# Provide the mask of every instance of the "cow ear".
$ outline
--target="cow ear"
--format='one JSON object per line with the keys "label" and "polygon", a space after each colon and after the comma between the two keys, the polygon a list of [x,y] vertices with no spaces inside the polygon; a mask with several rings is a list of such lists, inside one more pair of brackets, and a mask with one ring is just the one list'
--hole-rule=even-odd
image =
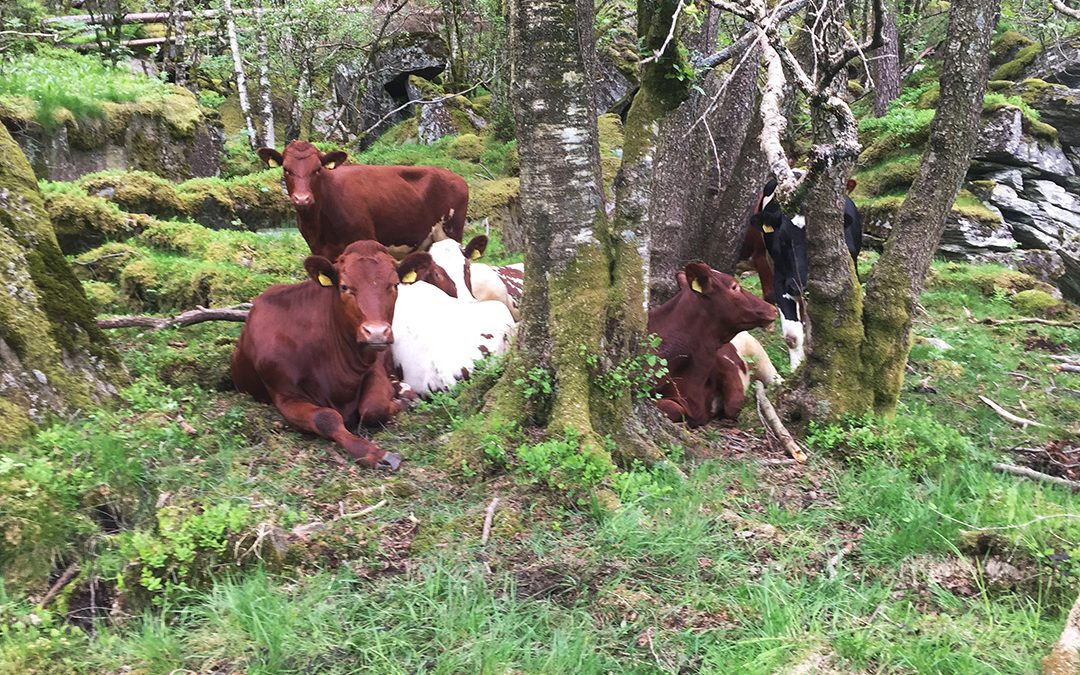
{"label": "cow ear", "polygon": [[333,169],[337,166],[344,163],[347,158],[347,152],[336,150],[327,153],[323,153],[320,158],[323,167],[329,170]]}
{"label": "cow ear", "polygon": [[705,263],[696,261],[688,264],[684,270],[688,284],[691,290],[697,293],[704,293],[708,291],[710,286],[710,268]]}
{"label": "cow ear", "polygon": [[338,279],[338,275],[333,265],[327,258],[320,256],[310,256],[305,259],[304,266],[310,278],[321,286],[326,287],[336,286]]}
{"label": "cow ear", "polygon": [[273,148],[264,147],[257,150],[258,156],[271,168],[275,168],[281,166],[283,163],[283,156]]}
{"label": "cow ear", "polygon": [[470,240],[464,250],[464,255],[471,260],[476,260],[482,257],[485,251],[489,241],[487,235],[478,235]]}
{"label": "cow ear", "polygon": [[853,192],[857,185],[857,181],[854,179],[849,179],[847,182],[846,189],[848,193]]}
{"label": "cow ear", "polygon": [[429,270],[433,262],[431,255],[425,252],[414,252],[404,258],[397,268],[397,272],[401,283],[408,284],[412,284],[420,280],[425,271]]}

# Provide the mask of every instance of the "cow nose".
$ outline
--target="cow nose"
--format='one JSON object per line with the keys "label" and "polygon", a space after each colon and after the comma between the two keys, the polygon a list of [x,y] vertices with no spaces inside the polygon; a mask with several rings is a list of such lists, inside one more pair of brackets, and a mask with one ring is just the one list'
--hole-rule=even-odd
{"label": "cow nose", "polygon": [[313,195],[310,193],[295,193],[290,195],[291,199],[296,206],[310,206],[314,201]]}
{"label": "cow nose", "polygon": [[394,339],[391,324],[384,322],[364,322],[360,327],[358,334],[359,341],[373,347],[386,347],[393,343]]}

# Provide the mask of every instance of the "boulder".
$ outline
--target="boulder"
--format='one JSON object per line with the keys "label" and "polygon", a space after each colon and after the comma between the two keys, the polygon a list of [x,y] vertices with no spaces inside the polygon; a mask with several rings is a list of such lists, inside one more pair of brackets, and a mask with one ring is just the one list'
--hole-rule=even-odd
{"label": "boulder", "polygon": [[977,141],[975,156],[976,160],[1008,166],[1031,167],[1050,175],[1063,176],[1074,176],[1075,172],[1070,162],[1059,144],[1050,140],[1036,137],[1025,133],[1023,115],[1019,108],[1005,107],[988,115],[984,122]]}
{"label": "boulder", "polygon": [[1025,68],[1024,75],[1029,78],[1037,77],[1049,82],[1056,83],[1075,88],[1080,88],[1080,36],[1072,35],[1047,46],[1038,53]]}
{"label": "boulder", "polygon": [[36,120],[13,109],[0,109],[0,120],[21,148],[39,179],[69,181],[97,171],[135,169],[149,172],[174,180],[217,175],[224,136],[215,113],[201,107],[191,93],[181,87],[173,87],[169,94],[158,100],[102,104],[102,117],[76,119],[68,115],[52,130],[44,129]]}

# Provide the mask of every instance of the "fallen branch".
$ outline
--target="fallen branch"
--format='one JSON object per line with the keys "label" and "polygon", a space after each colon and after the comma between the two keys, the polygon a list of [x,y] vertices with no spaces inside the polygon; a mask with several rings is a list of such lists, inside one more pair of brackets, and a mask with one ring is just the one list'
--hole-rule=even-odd
{"label": "fallen branch", "polygon": [[80,569],[76,563],[72,563],[65,570],[58,579],[48,590],[40,603],[41,608],[47,607],[63,588],[74,579]]}
{"label": "fallen branch", "polygon": [[486,545],[490,537],[494,514],[500,500],[498,497],[494,497],[487,508],[482,529],[481,545]]}
{"label": "fallen branch", "polygon": [[848,552],[853,549],[853,544],[849,543],[841,547],[838,552],[827,561],[825,566],[825,570],[828,578],[832,579],[836,577],[838,573],[838,566],[846,554]]}
{"label": "fallen branch", "polygon": [[1025,318],[1011,319],[1001,319],[985,318],[980,322],[987,325],[999,325],[1036,324],[1061,327],[1080,327],[1080,322],[1068,321],[1059,321],[1030,317]]}
{"label": "fallen branch", "polygon": [[1011,423],[1016,425],[1025,427],[1029,425],[1042,427],[1046,425],[1030,419],[1017,416],[1009,412],[993,401],[985,396],[979,395],[978,398],[1002,418]]}
{"label": "fallen branch", "polygon": [[1056,364],[1051,366],[1051,369],[1055,371],[1059,371],[1076,373],[1080,373],[1080,364],[1066,363],[1061,364]]}
{"label": "fallen branch", "polygon": [[794,440],[779,418],[773,406],[766,395],[764,385],[759,381],[755,381],[755,388],[758,414],[766,425],[779,439],[791,457],[799,463],[804,463],[808,460],[806,455]]}
{"label": "fallen branch", "polygon": [[1078,596],[1067,617],[1061,635],[1052,648],[1051,652],[1042,660],[1042,672],[1046,675],[1070,675],[1080,671],[1080,596]]}
{"label": "fallen branch", "polygon": [[200,307],[182,313],[174,317],[156,317],[145,315],[116,317],[109,319],[98,319],[97,324],[100,328],[109,329],[132,327],[142,327],[160,330],[167,328],[188,326],[208,321],[227,321],[242,322],[246,321],[250,304],[246,304],[230,308],[211,309]]}
{"label": "fallen branch", "polygon": [[777,466],[790,465],[798,463],[796,459],[790,458],[760,458],[756,460],[758,465],[765,466]]}
{"label": "fallen branch", "polygon": [[1001,472],[1068,487],[1074,490],[1080,490],[1080,481],[1075,481],[1039,472],[1029,468],[1020,466],[1002,463],[993,463],[993,468]]}

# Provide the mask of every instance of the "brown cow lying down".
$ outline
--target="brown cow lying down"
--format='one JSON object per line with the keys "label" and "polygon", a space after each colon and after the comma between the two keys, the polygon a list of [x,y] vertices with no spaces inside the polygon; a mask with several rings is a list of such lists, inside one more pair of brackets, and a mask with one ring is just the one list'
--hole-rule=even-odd
{"label": "brown cow lying down", "polygon": [[662,396],[657,406],[673,421],[686,421],[692,428],[706,424],[722,409],[726,417],[737,412],[745,398],[745,385],[739,372],[740,364],[745,368],[735,346],[728,344],[742,331],[765,326],[776,319],[776,310],[772,305],[742,289],[732,276],[713,270],[702,262],[691,262],[679,276],[679,291],[671,300],[649,311],[648,330],[661,338],[658,354],[667,360],[669,373],[654,390]]}
{"label": "brown cow lying down", "polygon": [[462,236],[468,202],[468,187],[464,179],[450,171],[432,166],[399,166],[343,165],[348,155],[342,151],[322,152],[306,141],[292,141],[281,154],[272,148],[260,148],[257,153],[269,167],[281,166],[289,196],[296,209],[298,227],[313,254],[333,259],[353,241],[371,238],[389,247],[407,246],[416,247],[428,236],[436,222],[444,220],[446,234],[459,241]]}
{"label": "brown cow lying down", "polygon": [[320,256],[307,257],[304,265],[311,279],[299,284],[273,286],[255,299],[233,354],[231,372],[236,387],[263,402],[272,402],[288,421],[306,431],[335,441],[364,466],[398,468],[401,458],[348,431],[359,424],[380,426],[404,407],[394,399],[394,388],[388,376],[389,347],[394,341],[392,326],[399,279],[393,258],[379,242],[359,241],[350,245],[334,263]]}

